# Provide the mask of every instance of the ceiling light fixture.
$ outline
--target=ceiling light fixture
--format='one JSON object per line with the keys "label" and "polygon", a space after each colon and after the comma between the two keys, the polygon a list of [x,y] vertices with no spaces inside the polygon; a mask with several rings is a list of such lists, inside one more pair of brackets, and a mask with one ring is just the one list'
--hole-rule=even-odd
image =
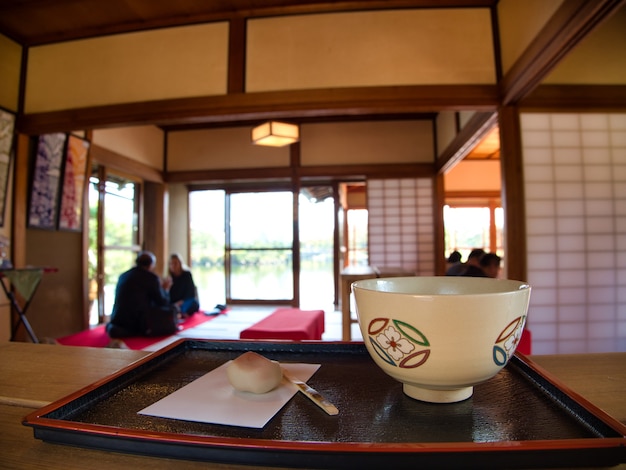
{"label": "ceiling light fixture", "polygon": [[266,146],[281,147],[291,144],[299,140],[299,128],[297,125],[273,121],[269,121],[256,127],[252,131],[252,140],[253,144]]}

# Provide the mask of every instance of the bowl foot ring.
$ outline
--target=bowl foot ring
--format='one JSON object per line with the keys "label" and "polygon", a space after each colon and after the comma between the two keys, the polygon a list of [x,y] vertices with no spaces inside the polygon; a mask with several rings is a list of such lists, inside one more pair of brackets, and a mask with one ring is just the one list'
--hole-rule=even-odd
{"label": "bowl foot ring", "polygon": [[473,393],[473,386],[450,390],[438,390],[428,389],[411,385],[403,384],[403,392],[410,397],[417,400],[432,403],[453,403],[465,400],[471,397]]}

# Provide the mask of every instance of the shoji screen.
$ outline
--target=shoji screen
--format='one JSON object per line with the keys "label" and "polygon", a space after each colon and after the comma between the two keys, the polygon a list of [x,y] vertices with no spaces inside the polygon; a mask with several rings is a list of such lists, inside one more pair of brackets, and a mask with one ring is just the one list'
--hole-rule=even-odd
{"label": "shoji screen", "polygon": [[433,275],[435,269],[434,250],[433,193],[433,181],[428,177],[418,179],[396,179],[368,180],[367,186],[369,257],[370,265],[382,267],[398,267],[415,271],[419,275]]}
{"label": "shoji screen", "polygon": [[533,287],[528,324],[533,334],[533,353],[539,354],[626,351],[626,114],[529,114],[521,115],[527,225],[528,280]]}

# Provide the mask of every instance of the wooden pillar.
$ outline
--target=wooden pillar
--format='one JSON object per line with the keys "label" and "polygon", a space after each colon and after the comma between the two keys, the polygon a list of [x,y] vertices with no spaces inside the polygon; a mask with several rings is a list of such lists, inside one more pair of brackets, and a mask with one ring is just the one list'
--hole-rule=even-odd
{"label": "wooden pillar", "polygon": [[[13,184],[11,236],[10,257],[11,261],[15,267],[24,267],[26,264],[26,234],[28,211],[28,196],[29,184],[28,180],[29,170],[30,140],[28,135],[19,133],[16,137],[13,170]],[[14,339],[18,341],[25,341],[26,335],[23,328],[19,328]],[[18,313],[11,309],[11,316],[10,329],[18,319]],[[18,303],[23,301],[17,291]]]}
{"label": "wooden pillar", "polygon": [[502,188],[502,201],[504,212],[505,252],[506,278],[527,281],[527,258],[525,200],[520,119],[518,107],[508,106],[499,109],[501,160]]}
{"label": "wooden pillar", "polygon": [[446,270],[445,251],[445,228],[444,223],[443,210],[445,203],[445,195],[444,178],[443,173],[437,173],[434,177],[434,190],[433,194],[434,208],[433,219],[435,243],[434,242],[435,254],[435,275],[444,275]]}
{"label": "wooden pillar", "polygon": [[144,249],[151,251],[156,255],[157,259],[156,271],[159,275],[163,275],[167,266],[168,254],[167,232],[168,220],[167,212],[169,203],[166,185],[162,183],[145,182],[143,196],[144,205],[143,222],[144,230]]}
{"label": "wooden pillar", "polygon": [[12,226],[11,259],[15,267],[23,267],[26,263],[26,234],[28,207],[28,180],[29,168],[30,140],[28,135],[18,133],[16,141],[14,168],[13,193],[13,209],[12,213],[13,217]]}
{"label": "wooden pillar", "polygon": [[245,92],[245,84],[246,30],[246,20],[243,18],[232,18],[229,23],[229,38],[228,71],[228,93],[241,93]]}
{"label": "wooden pillar", "polygon": [[496,253],[498,247],[497,238],[496,215],[496,210],[499,205],[497,200],[491,199],[489,201],[489,218],[490,222],[489,229],[489,241],[490,239],[489,252]]}

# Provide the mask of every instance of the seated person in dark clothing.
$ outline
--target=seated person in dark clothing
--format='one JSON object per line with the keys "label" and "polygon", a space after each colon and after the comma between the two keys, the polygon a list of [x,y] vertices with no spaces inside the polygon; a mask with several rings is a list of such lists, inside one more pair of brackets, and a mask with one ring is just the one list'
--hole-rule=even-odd
{"label": "seated person in dark clothing", "polygon": [[482,269],[485,273],[486,277],[495,278],[499,277],[501,258],[497,254],[493,253],[487,253],[481,258],[480,265]]}
{"label": "seated person in dark clothing", "polygon": [[499,274],[501,258],[494,253],[486,253],[481,257],[479,266],[475,266],[469,265],[463,275],[464,276],[497,278]]}
{"label": "seated person in dark clothing", "polygon": [[487,276],[483,269],[479,266],[472,265],[468,265],[462,275],[462,276],[469,277],[487,277]]}
{"label": "seated person in dark clothing", "polygon": [[455,250],[448,257],[446,261],[447,268],[446,269],[446,274],[450,276],[449,272],[453,272],[456,267],[462,264],[462,256],[460,252]]}
{"label": "seated person in dark clothing", "polygon": [[136,261],[136,266],[122,274],[119,278],[116,289],[115,300],[110,321],[105,328],[111,338],[121,338],[133,336],[143,336],[149,334],[146,320],[155,308],[170,308],[168,296],[162,287],[159,276],[153,272],[157,260],[153,253],[145,251],[138,254]]}
{"label": "seated person in dark clothing", "polygon": [[447,270],[446,275],[449,276],[470,276],[475,275],[480,272],[480,261],[485,252],[483,249],[477,248],[471,251],[466,262],[453,265]]}
{"label": "seated person in dark clothing", "polygon": [[199,304],[196,287],[190,270],[183,262],[180,254],[171,254],[169,264],[169,270],[170,278],[164,283],[164,287],[169,289],[169,294],[170,302],[175,306],[182,316],[188,316],[196,313],[199,309]]}

